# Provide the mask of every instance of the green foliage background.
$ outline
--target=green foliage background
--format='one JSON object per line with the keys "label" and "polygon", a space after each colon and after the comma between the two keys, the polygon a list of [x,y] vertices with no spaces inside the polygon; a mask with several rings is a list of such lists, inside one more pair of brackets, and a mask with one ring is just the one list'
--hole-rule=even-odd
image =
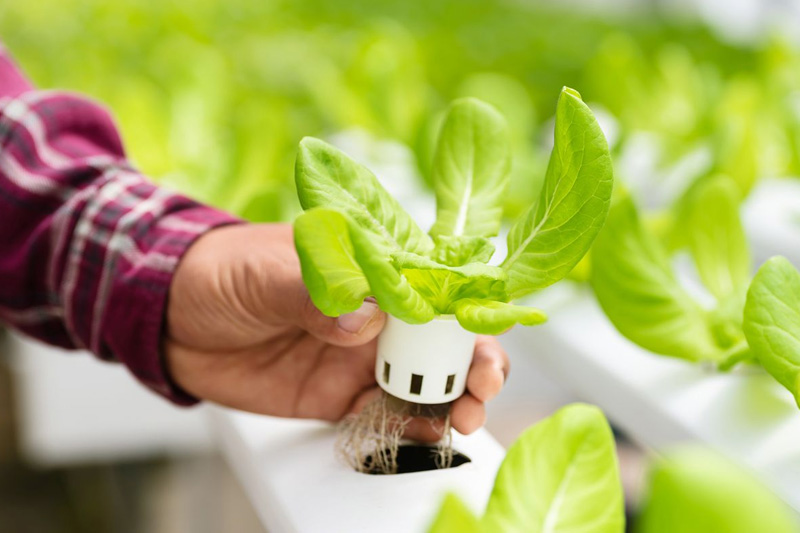
{"label": "green foliage background", "polygon": [[440,113],[454,96],[475,95],[497,106],[511,120],[514,138],[514,168],[506,213],[516,215],[535,198],[546,159],[553,104],[562,85],[577,87],[590,105],[604,108],[619,121],[618,151],[633,131],[652,131],[664,142],[664,166],[701,143],[711,143],[729,152],[740,153],[745,132],[757,129],[770,148],[760,153],[758,164],[771,174],[797,173],[799,133],[794,106],[787,96],[800,86],[800,59],[778,39],[747,48],[724,44],[698,23],[669,21],[647,7],[612,19],[520,2],[453,0],[426,3],[322,0],[307,1],[197,0],[189,3],[172,0],[38,0],[34,2],[4,2],[0,8],[0,37],[39,87],[79,90],[105,102],[115,112],[133,159],[146,173],[203,199],[254,220],[290,219],[298,210],[291,179],[296,146],[303,135],[322,136],[351,127],[362,127],[378,137],[398,140],[413,149],[421,176],[426,179]]}

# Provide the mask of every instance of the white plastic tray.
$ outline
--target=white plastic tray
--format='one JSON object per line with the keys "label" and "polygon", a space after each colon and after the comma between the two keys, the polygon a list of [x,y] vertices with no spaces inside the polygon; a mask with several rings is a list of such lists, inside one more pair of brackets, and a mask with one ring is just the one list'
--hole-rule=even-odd
{"label": "white plastic tray", "polygon": [[237,474],[265,528],[271,533],[303,532],[382,533],[424,532],[434,517],[446,492],[454,491],[477,513],[482,513],[493,485],[495,474],[506,452],[484,429],[468,437],[454,435],[454,447],[469,457],[473,462],[451,469],[389,476],[379,476],[357,473],[337,460],[334,453],[335,431],[331,425],[322,422],[281,419],[250,414],[215,407],[208,410],[224,454]]}
{"label": "white plastic tray", "polygon": [[21,451],[27,460],[43,467],[83,463],[93,463],[186,452],[209,452],[212,448],[212,441],[202,407],[187,409],[175,407],[142,386],[121,364],[102,363],[86,352],[64,350],[43,344],[17,334],[9,334],[7,344],[15,377],[15,400],[19,423]]}

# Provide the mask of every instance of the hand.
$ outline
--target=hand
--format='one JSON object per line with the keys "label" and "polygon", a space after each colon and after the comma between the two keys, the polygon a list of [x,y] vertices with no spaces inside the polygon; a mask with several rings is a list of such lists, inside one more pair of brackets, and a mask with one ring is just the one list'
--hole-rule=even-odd
{"label": "hand", "polygon": [[[379,392],[374,376],[377,337],[385,322],[385,315],[369,300],[357,311],[337,318],[327,317],[315,308],[303,283],[289,224],[227,226],[210,231],[190,247],[178,266],[171,285],[167,313],[166,362],[173,381],[196,397],[235,408],[267,415],[337,421],[350,412],[356,412]],[[451,425],[462,433],[472,433],[485,422],[484,403],[500,392],[509,367],[508,358],[495,338],[479,336],[474,357],[467,383],[468,392],[452,405]],[[440,438],[427,420],[411,421],[406,436],[420,440],[436,440]]]}

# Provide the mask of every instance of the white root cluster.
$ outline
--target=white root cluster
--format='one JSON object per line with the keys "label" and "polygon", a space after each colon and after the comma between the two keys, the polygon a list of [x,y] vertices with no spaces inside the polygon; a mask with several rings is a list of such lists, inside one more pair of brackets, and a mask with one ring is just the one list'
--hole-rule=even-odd
{"label": "white root cluster", "polygon": [[336,449],[340,459],[359,472],[383,474],[395,474],[398,470],[398,452],[403,439],[403,435],[412,417],[422,416],[430,421],[432,427],[443,436],[438,442],[434,459],[437,468],[448,468],[452,465],[453,457],[452,439],[449,410],[443,418],[443,426],[437,427],[438,417],[425,411],[427,406],[402,401],[382,391],[379,396],[364,407],[360,413],[344,418],[339,427]]}

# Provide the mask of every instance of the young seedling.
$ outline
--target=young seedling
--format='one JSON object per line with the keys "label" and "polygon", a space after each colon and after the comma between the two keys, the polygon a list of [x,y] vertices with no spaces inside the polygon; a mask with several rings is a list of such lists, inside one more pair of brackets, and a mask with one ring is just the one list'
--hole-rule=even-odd
{"label": "young seedling", "polygon": [[642,222],[630,197],[621,197],[611,209],[606,226],[598,237],[592,252],[591,282],[596,296],[604,312],[619,331],[633,342],[652,352],[694,361],[707,361],[724,370],[751,356],[742,328],[742,310],[749,281],[751,260],[738,213],[739,195],[737,187],[726,178],[720,177],[706,182],[697,188],[686,211],[685,238],[701,282],[716,301],[712,309],[706,309],[687,292],[680,282],[666,250]]}
{"label": "young seedling", "polygon": [[800,405],[800,274],[786,258],[774,257],[763,264],[754,278],[747,295],[744,316],[744,332],[759,362],[772,376],[792,393],[799,407]]}
{"label": "young seedling", "polygon": [[454,495],[447,495],[429,533],[456,533],[585,531],[595,533],[622,533],[625,528],[624,496],[620,479],[613,433],[600,409],[586,404],[572,404],[528,429],[512,444],[500,468],[484,515],[479,519]]}
{"label": "young seedling", "polygon": [[402,431],[397,429],[398,416],[421,413],[435,418],[447,411],[447,405],[463,393],[476,334],[500,334],[516,324],[535,325],[547,319],[541,310],[511,304],[513,300],[561,280],[588,251],[607,215],[612,189],[612,169],[606,141],[592,113],[575,90],[563,88],[557,104],[554,147],[538,201],[512,225],[508,237],[508,255],[499,267],[487,264],[495,249],[490,239],[499,233],[510,162],[510,148],[505,120],[493,107],[473,98],[457,100],[450,107],[440,133],[432,170],[438,217],[428,233],[424,233],[370,171],[323,141],[309,137],[301,140],[296,166],[297,191],[304,213],[295,221],[295,241],[304,280],[314,303],[325,315],[336,316],[356,310],[367,297],[374,297],[381,309],[391,315],[379,340],[376,379],[387,394],[344,426],[341,449],[354,468],[393,472],[396,468],[396,453]]}
{"label": "young seedling", "polygon": [[573,403],[528,429],[512,444],[500,468],[484,515],[478,519],[456,495],[447,495],[428,533],[555,532],[620,533],[633,530],[637,533],[752,533],[758,531],[774,533],[798,533],[798,524],[792,513],[775,495],[748,472],[716,454],[701,448],[687,447],[671,450],[655,461],[651,467],[644,504],[630,527],[626,528],[623,488],[620,479],[613,434],[603,414],[597,407]]}
{"label": "young seedling", "polygon": [[598,237],[592,251],[592,285],[596,296],[607,317],[624,336],[650,352],[711,364],[724,372],[744,361],[759,364],[792,394],[800,407],[800,290],[800,275],[786,258],[776,257],[764,263],[750,283],[750,255],[738,214],[739,196],[736,186],[726,178],[715,178],[697,187],[684,212],[683,235],[703,284],[717,302],[711,309],[703,308],[681,285],[664,248],[642,223],[630,197],[621,198],[612,207],[605,227]]}
{"label": "young seedling", "polygon": [[703,448],[683,447],[671,451],[652,465],[649,477],[647,495],[634,531],[638,533],[747,533],[759,531],[774,533],[798,533],[798,523],[793,512],[773,493],[749,472],[717,454]]}

